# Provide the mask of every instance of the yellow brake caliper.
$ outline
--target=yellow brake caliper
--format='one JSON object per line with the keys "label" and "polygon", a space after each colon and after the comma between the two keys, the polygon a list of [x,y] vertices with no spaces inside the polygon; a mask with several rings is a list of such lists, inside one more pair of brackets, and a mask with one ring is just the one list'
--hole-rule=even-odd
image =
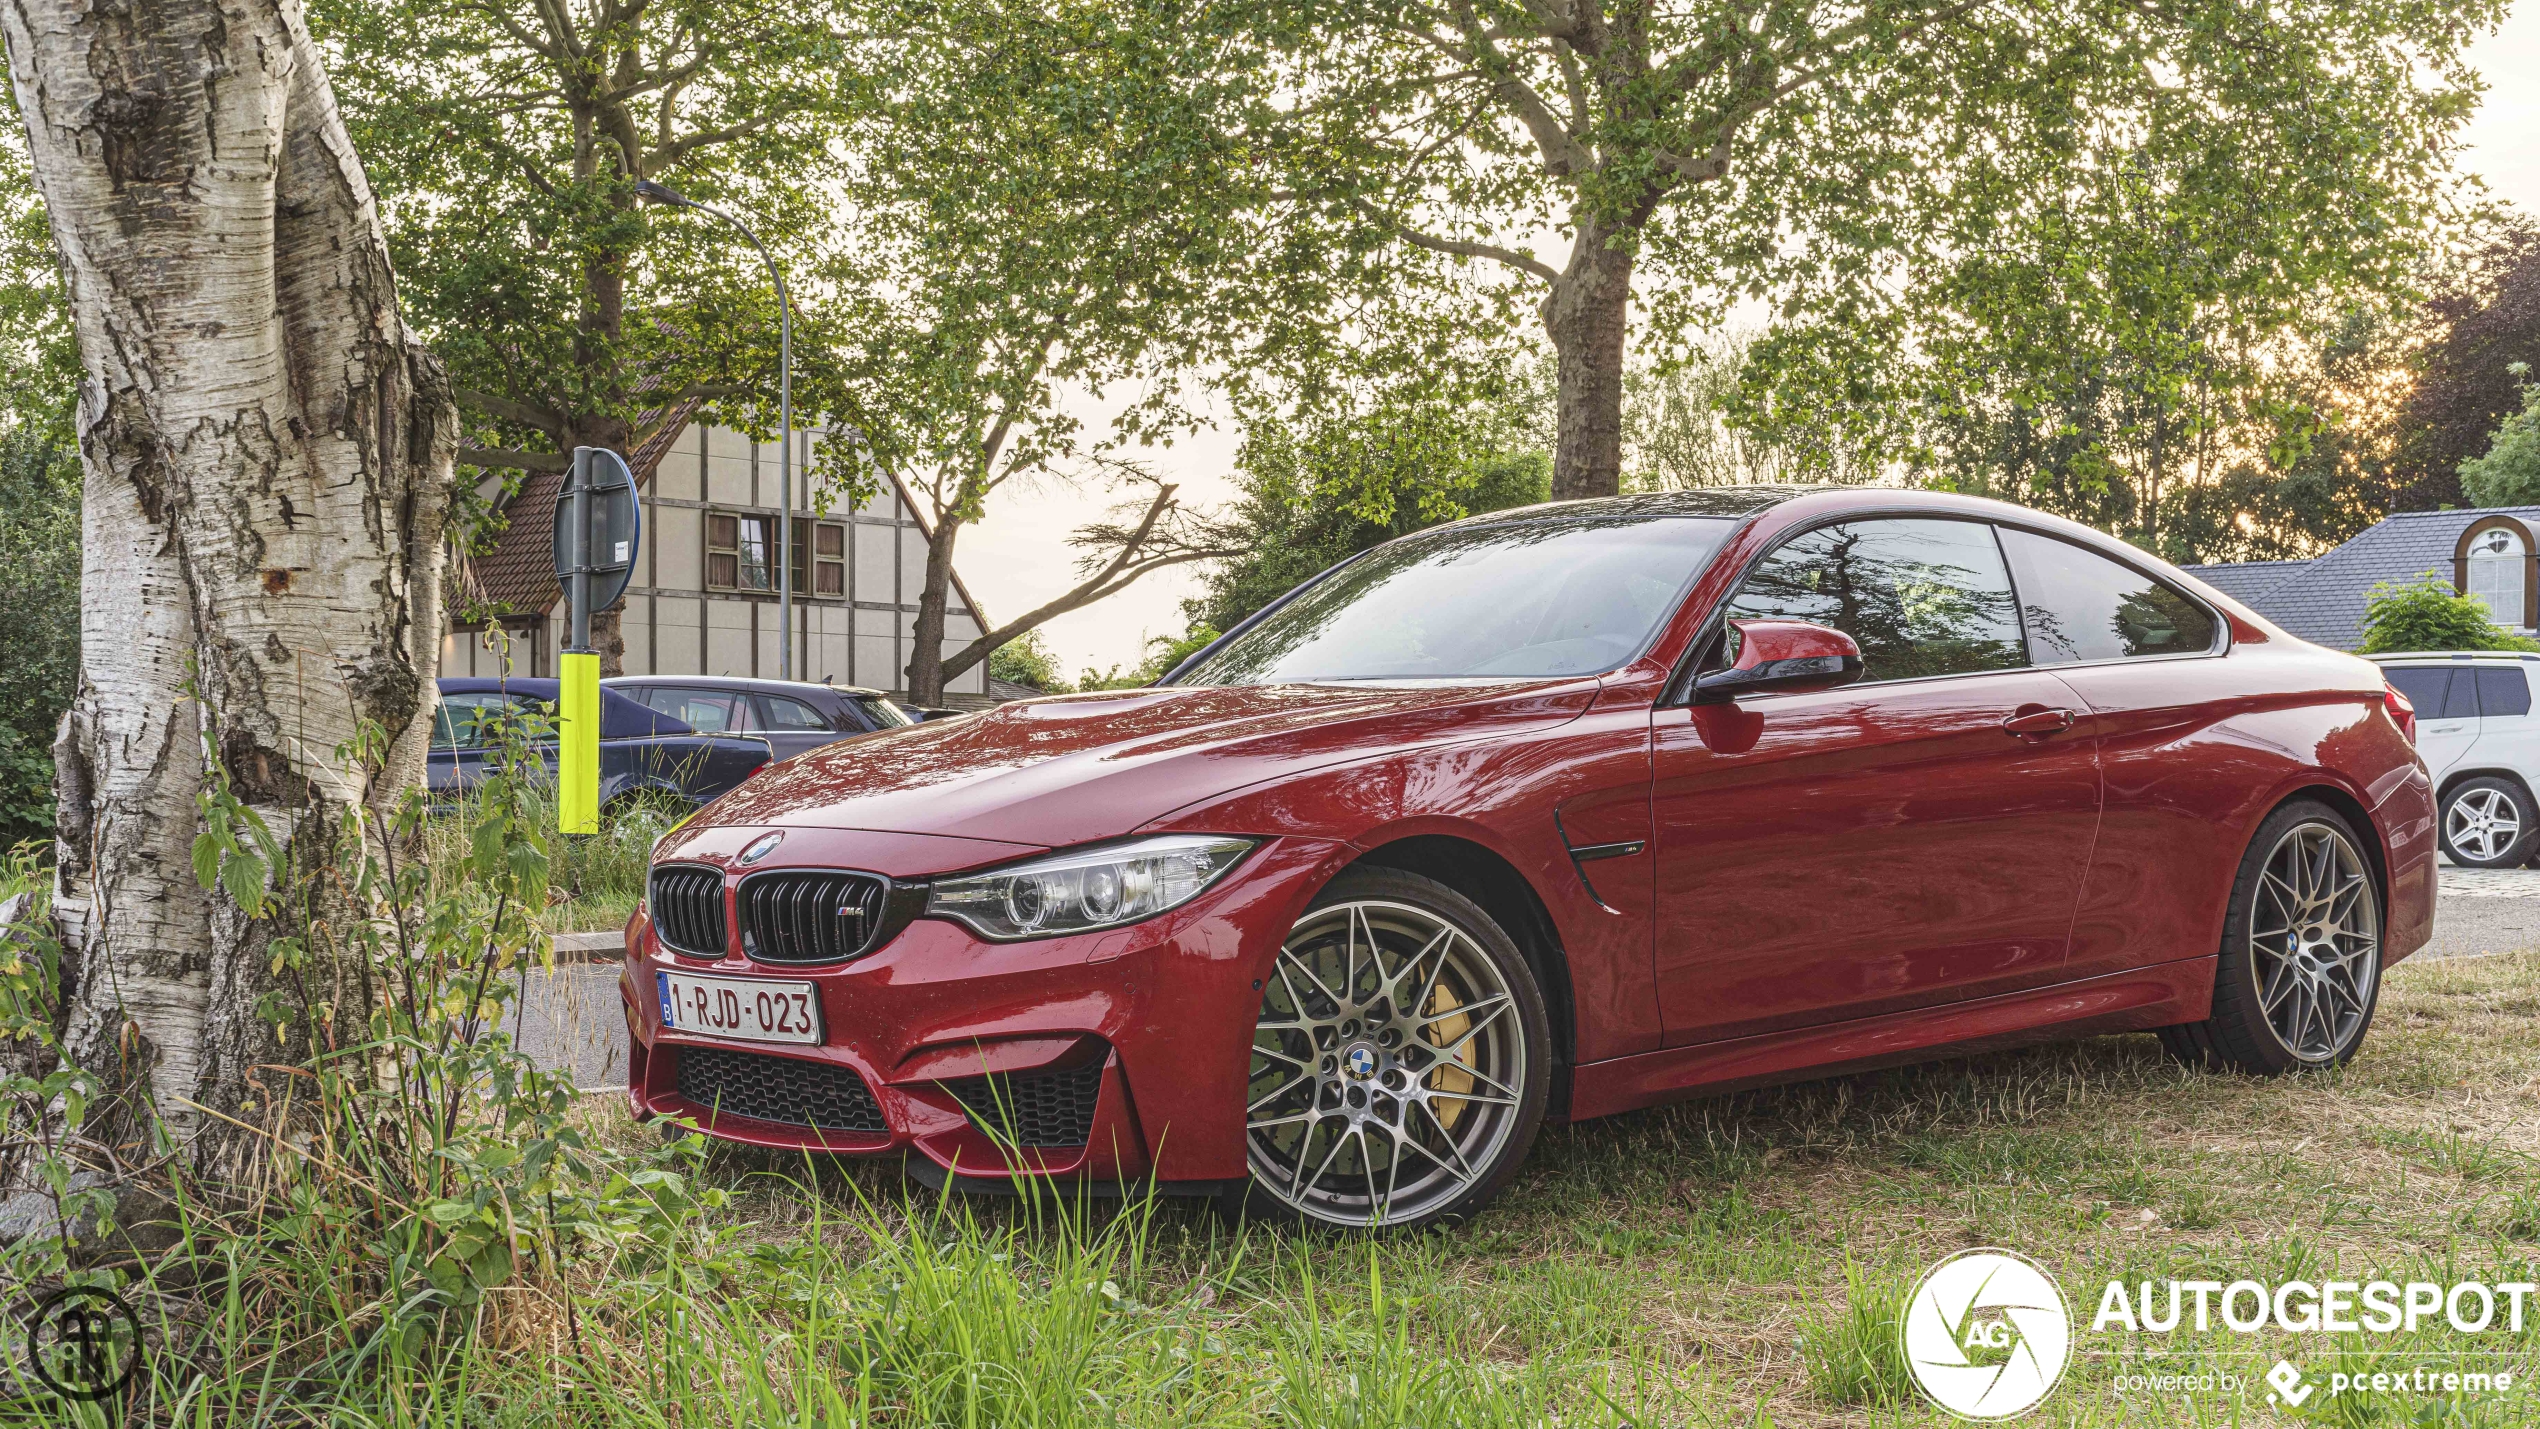
{"label": "yellow brake caliper", "polygon": [[[1431,1103],[1431,1109],[1442,1127],[1451,1132],[1470,1103],[1455,1097],[1473,1090],[1474,1077],[1460,1065],[1472,1053],[1469,1043],[1447,1059],[1433,1065],[1425,1079],[1433,1091],[1449,1095]],[[1443,1018],[1425,1029],[1434,1047],[1453,1046],[1470,1027],[1470,1018],[1455,1011],[1463,1005],[1442,982],[1435,990],[1423,1013],[1424,1020]]]}

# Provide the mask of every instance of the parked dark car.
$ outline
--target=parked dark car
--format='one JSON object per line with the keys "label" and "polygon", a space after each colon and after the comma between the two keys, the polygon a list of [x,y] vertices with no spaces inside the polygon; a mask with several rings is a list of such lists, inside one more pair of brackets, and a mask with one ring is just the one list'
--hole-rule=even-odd
{"label": "parked dark car", "polygon": [[912,724],[917,721],[879,691],[817,683],[731,677],[637,676],[606,679],[603,687],[703,732],[742,733],[764,739],[780,761],[842,739]]}
{"label": "parked dark car", "polygon": [[[602,809],[648,796],[700,806],[729,790],[775,758],[768,741],[758,737],[697,729],[612,690],[602,689],[599,802]],[[489,753],[488,730],[504,715],[531,704],[551,716],[560,686],[554,679],[455,677],[439,680],[440,699],[428,761],[428,787],[435,798],[450,798],[475,787],[486,776]],[[550,773],[556,767],[555,745],[551,739],[539,747]]]}

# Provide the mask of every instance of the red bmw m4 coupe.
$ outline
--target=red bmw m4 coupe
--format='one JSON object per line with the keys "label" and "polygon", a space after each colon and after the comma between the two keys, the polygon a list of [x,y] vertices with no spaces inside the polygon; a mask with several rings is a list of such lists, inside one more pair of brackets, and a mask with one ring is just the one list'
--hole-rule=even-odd
{"label": "red bmw m4 coupe", "polygon": [[2050,1038],[2151,1029],[2192,1063],[2261,1074],[2333,1065],[2353,1056],[2372,1019],[2382,970],[2428,940],[2435,888],[2432,804],[2407,702],[2365,661],[2301,642],[2178,571],[2086,528],[2003,504],[1926,492],[1733,488],[1551,504],[1438,526],[1365,552],[1301,586],[1147,689],[1044,698],[832,746],[779,766],[719,800],[659,844],[623,966],[633,1108],[757,1145],[900,1155],[929,1180],[994,1190],[1034,1177],[1246,1198],[1253,1210],[1348,1226],[1413,1226],[1471,1214],[1513,1176],[1546,1118],[1592,1118],[1680,1098]]}

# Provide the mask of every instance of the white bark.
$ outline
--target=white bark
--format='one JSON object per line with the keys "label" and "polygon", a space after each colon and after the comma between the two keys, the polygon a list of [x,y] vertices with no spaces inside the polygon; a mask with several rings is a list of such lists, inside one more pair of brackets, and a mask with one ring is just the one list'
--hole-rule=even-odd
{"label": "white bark", "polygon": [[[441,625],[439,561],[455,434],[446,382],[402,326],[376,209],[295,0],[0,0],[12,81],[62,258],[83,360],[80,418],[84,470],[83,679],[56,748],[60,779],[59,909],[67,947],[65,1055],[101,1075],[144,1078],[158,1110],[181,1138],[215,1127],[187,1104],[235,1112],[249,1101],[249,1067],[288,1055],[253,1009],[268,986],[264,928],[196,883],[189,863],[208,737],[242,797],[322,863],[348,800],[385,800],[421,774]],[[359,788],[334,755],[366,718],[397,736],[387,779]]]}

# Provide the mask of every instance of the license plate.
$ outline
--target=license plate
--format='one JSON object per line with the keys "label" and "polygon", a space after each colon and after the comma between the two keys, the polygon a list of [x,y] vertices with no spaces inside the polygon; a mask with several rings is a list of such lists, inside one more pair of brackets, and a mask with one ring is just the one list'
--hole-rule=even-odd
{"label": "license plate", "polygon": [[726,1039],[778,1043],[816,1044],[821,1041],[816,986],[811,982],[702,976],[657,971],[657,987],[663,1024],[667,1030]]}

